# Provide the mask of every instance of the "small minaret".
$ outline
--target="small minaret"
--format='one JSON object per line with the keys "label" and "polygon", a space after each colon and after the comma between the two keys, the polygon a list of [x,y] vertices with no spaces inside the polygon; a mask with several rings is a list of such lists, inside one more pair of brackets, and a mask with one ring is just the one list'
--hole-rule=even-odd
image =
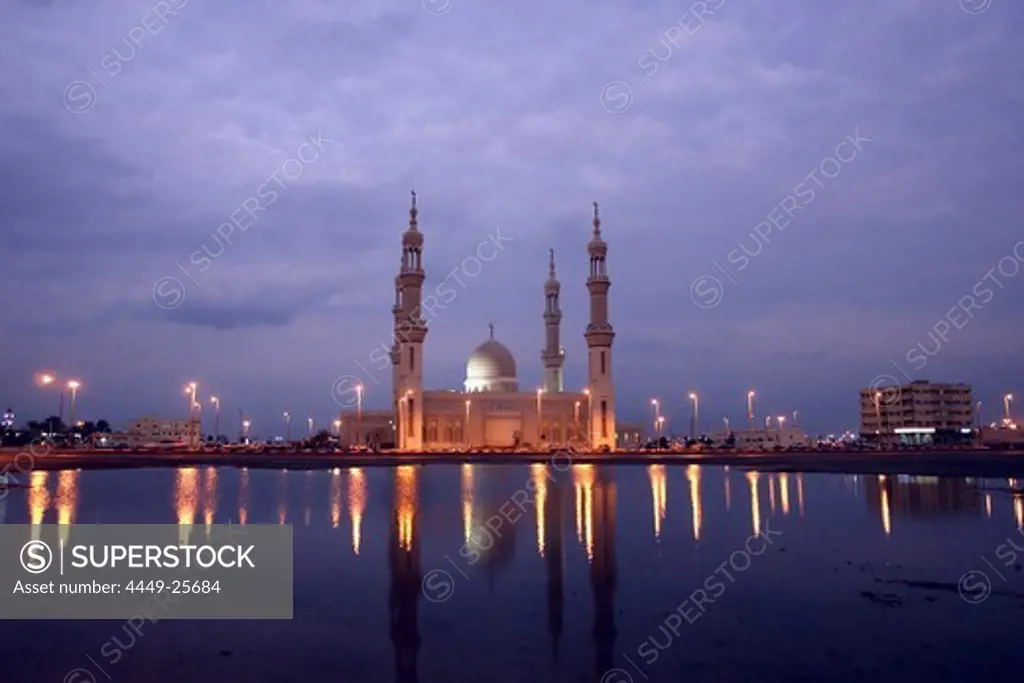
{"label": "small minaret", "polygon": [[607,246],[601,236],[598,204],[594,202],[593,235],[588,247],[590,266],[587,286],[590,296],[590,320],[585,333],[589,357],[588,368],[590,399],[590,432],[594,447],[607,447],[614,450],[616,443],[616,434],[611,349],[615,334],[608,315],[608,291],[610,287],[606,264]]}
{"label": "small minaret", "polygon": [[544,372],[543,388],[546,393],[559,393],[563,391],[563,374],[564,352],[560,345],[560,324],[562,317],[559,302],[560,284],[556,277],[554,254],[554,250],[550,249],[549,277],[544,286],[545,298],[545,308],[543,316],[545,322],[546,344],[541,356]]}
{"label": "small minaret", "polygon": [[403,235],[402,262],[398,280],[396,309],[395,351],[397,358],[394,367],[397,374],[395,383],[399,448],[406,450],[418,450],[422,448],[423,422],[423,357],[422,352],[427,330],[421,311],[422,287],[425,277],[422,262],[423,234],[418,231],[416,194],[413,190],[411,199],[409,228]]}

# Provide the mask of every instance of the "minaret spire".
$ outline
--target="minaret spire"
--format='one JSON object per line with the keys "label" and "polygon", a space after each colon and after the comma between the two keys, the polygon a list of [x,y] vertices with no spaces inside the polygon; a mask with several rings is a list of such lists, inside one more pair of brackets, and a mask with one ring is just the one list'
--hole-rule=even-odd
{"label": "minaret spire", "polygon": [[612,345],[615,334],[609,319],[608,304],[608,292],[610,285],[606,261],[608,246],[601,236],[598,204],[594,201],[593,236],[587,248],[590,264],[587,285],[590,296],[590,319],[585,332],[589,356],[590,422],[591,443],[595,447],[614,450],[616,443],[614,400],[614,386],[612,376]]}
{"label": "minaret spire", "polygon": [[410,217],[409,230],[413,232],[417,231],[418,223],[417,219],[418,215],[418,211],[416,201],[417,196],[415,190],[411,190],[411,194]]}
{"label": "minaret spire", "polygon": [[543,389],[549,393],[559,393],[563,391],[563,382],[562,367],[564,363],[564,353],[560,345],[560,324],[562,316],[559,303],[560,289],[560,284],[556,278],[554,249],[549,249],[549,277],[544,286],[545,300],[545,306],[543,316],[545,324],[545,346],[541,354],[543,369]]}

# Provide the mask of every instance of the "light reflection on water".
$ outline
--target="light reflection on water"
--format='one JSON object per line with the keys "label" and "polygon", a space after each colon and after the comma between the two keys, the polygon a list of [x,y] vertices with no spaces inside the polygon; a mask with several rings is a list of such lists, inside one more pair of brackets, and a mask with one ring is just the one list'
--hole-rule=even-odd
{"label": "light reflection on water", "polygon": [[[466,465],[357,469],[310,472],[185,467],[174,470],[33,472],[27,488],[10,491],[5,524],[30,524],[28,536],[35,539],[41,523],[59,523],[66,543],[76,523],[178,523],[182,542],[195,541],[192,531],[201,512],[205,527],[217,523],[281,524],[295,522],[296,624],[327,630],[291,642],[277,630],[282,650],[312,648],[325,658],[363,655],[391,663],[398,680],[434,680],[453,647],[479,648],[494,655],[468,664],[473,673],[515,681],[541,665],[566,677],[600,679],[603,672],[622,663],[702,581],[752,534],[781,530],[784,551],[760,557],[720,601],[708,608],[707,627],[686,632],[704,646],[663,653],[668,662],[730,647],[714,642],[753,637],[736,623],[760,624],[761,615],[774,613],[767,632],[822,628],[846,638],[868,638],[880,607],[859,597],[865,593],[891,591],[891,579],[954,584],[965,569],[975,567],[1024,522],[1024,499],[1009,490],[1015,481],[896,476],[802,475],[693,466],[610,467],[578,464],[564,473],[547,466]],[[940,596],[944,608],[921,618],[940,633],[965,635],[968,628],[999,640],[977,620],[993,612],[988,603],[965,613],[955,591]],[[455,581],[454,597],[443,603],[424,602],[421,581],[431,569],[445,569]],[[166,623],[158,648],[179,649],[195,635],[214,633],[208,625]],[[843,604],[844,617],[791,606],[819,600]],[[81,647],[52,638],[55,661],[71,662]],[[517,672],[520,640],[544,654]],[[490,625],[498,614],[510,635],[496,639]],[[270,633],[268,626],[251,622],[238,635]],[[735,486],[748,487],[749,506],[731,497]],[[886,612],[887,616],[916,623],[916,611]],[[461,551],[471,543],[481,559],[471,566]],[[517,491],[530,491],[529,503],[521,508],[512,502]],[[528,537],[529,553],[517,553],[516,537]],[[263,661],[246,679],[259,681],[262,669],[274,666]],[[198,663],[185,677],[204,682],[202,670]],[[1003,591],[1024,591],[1022,582]],[[795,488],[797,516],[791,508]]]}

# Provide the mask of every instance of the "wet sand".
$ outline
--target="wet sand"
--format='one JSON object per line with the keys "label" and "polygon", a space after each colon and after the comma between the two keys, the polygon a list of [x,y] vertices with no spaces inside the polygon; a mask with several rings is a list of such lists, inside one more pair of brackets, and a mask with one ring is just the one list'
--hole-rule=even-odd
{"label": "wet sand", "polygon": [[278,451],[219,453],[215,452],[125,452],[57,450],[32,454],[26,449],[0,448],[0,471],[53,470],[73,468],[90,469],[119,469],[207,465],[278,469],[329,469],[337,467],[363,467],[471,463],[482,464],[547,463],[560,468],[573,464],[647,465],[651,464],[682,465],[694,464],[727,466],[762,471],[868,474],[908,474],[941,476],[1024,477],[1024,451],[969,450],[828,452],[696,453],[616,452],[612,454],[588,453],[388,453],[309,453]]}

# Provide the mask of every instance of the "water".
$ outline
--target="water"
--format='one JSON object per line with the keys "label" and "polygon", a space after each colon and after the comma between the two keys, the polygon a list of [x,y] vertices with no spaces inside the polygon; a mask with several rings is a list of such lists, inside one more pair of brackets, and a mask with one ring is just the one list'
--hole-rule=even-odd
{"label": "water", "polygon": [[[1024,506],[1010,494],[1017,481],[732,472],[716,467],[573,467],[458,465],[307,472],[205,468],[31,473],[31,489],[13,489],[0,507],[4,523],[192,523],[193,539],[202,539],[206,523],[235,522],[294,525],[295,617],[292,621],[159,621],[131,639],[119,621],[3,622],[0,629],[6,651],[0,681],[250,682],[321,681],[601,681],[605,683],[660,681],[982,680],[1016,672],[1022,660],[1017,632],[1024,613],[1024,576],[1009,541],[1024,550]],[[991,579],[992,594],[985,599],[981,573],[957,587],[962,575],[978,569]],[[500,512],[508,518],[492,534],[485,525]],[[118,662],[100,651],[117,637]]]}

